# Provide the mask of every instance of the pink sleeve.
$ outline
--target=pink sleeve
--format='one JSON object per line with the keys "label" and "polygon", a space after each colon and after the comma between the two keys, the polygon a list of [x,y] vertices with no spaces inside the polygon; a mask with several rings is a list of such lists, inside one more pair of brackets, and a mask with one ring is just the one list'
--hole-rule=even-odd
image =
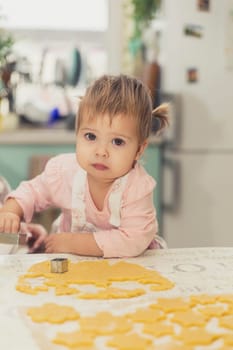
{"label": "pink sleeve", "polygon": [[124,197],[121,209],[121,223],[120,227],[115,229],[95,232],[94,235],[96,241],[98,245],[104,252],[104,257],[131,257],[139,255],[146,250],[154,238],[158,228],[155,209],[153,203],[153,190],[155,186],[155,181],[148,175],[144,173],[143,174],[139,173],[140,176],[134,176],[134,178],[129,178]]}
{"label": "pink sleeve", "polygon": [[60,187],[61,181],[60,168],[60,164],[59,157],[54,157],[48,161],[44,171],[39,175],[29,181],[23,181],[16,190],[12,191],[8,196],[8,198],[14,198],[19,204],[23,210],[24,214],[24,219],[26,222],[30,222],[35,211],[41,211],[45,209],[54,204],[51,194],[56,192]]}

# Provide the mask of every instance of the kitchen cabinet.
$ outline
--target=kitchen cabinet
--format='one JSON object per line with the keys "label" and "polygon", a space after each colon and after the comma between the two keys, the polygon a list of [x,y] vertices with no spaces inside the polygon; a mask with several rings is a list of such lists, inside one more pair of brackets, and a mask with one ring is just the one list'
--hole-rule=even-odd
{"label": "kitchen cabinet", "polygon": [[143,157],[142,162],[143,165],[150,175],[155,179],[157,184],[156,185],[154,192],[154,203],[156,208],[158,220],[160,221],[161,209],[161,199],[160,201],[161,196],[160,183],[161,159],[161,155],[160,148],[158,144],[149,144],[149,145],[146,150]]}
{"label": "kitchen cabinet", "polygon": [[13,188],[17,187],[20,182],[28,178],[29,174],[29,164],[31,156],[40,155],[46,155],[51,156],[63,153],[67,153],[74,152],[76,146],[68,145],[63,145],[59,144],[51,145],[39,145],[35,144],[31,145],[21,145],[16,144],[12,145],[1,145],[0,150],[0,170],[1,176],[4,176],[9,182],[12,187]]}

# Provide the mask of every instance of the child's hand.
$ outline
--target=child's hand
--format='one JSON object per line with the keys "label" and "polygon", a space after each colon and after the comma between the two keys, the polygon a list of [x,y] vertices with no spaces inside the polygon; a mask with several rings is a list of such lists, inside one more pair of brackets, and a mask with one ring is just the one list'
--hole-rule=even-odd
{"label": "child's hand", "polygon": [[20,216],[12,212],[3,210],[4,209],[0,209],[0,232],[11,233],[18,233],[18,232],[20,228]]}
{"label": "child's hand", "polygon": [[27,244],[29,248],[28,253],[44,252],[44,245],[45,239],[48,235],[47,231],[42,225],[33,223],[28,224],[24,223],[21,223],[21,233],[26,233],[28,237],[27,242]]}
{"label": "child's hand", "polygon": [[45,240],[45,253],[68,253],[72,252],[72,238],[73,234],[71,233],[59,233],[55,234],[49,234],[47,238]]}

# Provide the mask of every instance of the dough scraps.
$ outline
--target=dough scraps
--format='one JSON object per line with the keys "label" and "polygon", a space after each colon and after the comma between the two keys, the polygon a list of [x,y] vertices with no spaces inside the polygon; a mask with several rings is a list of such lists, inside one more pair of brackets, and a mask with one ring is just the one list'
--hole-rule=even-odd
{"label": "dough scraps", "polygon": [[143,350],[148,349],[148,345],[149,347],[152,343],[152,340],[147,338],[142,337],[135,333],[134,334],[124,335],[116,335],[109,340],[107,341],[107,345],[111,346],[118,349],[119,350]]}
{"label": "dough scraps", "polygon": [[[47,303],[42,306],[29,308],[27,314],[35,322],[45,322],[53,324],[59,324],[72,320],[77,322],[77,330],[69,333],[59,331],[52,342],[59,344],[71,349],[95,349],[95,340],[102,336],[106,337],[106,345],[121,350],[135,349],[133,350],[155,349],[190,350],[197,346],[212,344],[217,339],[225,344],[222,349],[233,346],[233,318],[232,314],[233,302],[233,295],[227,294],[221,296],[215,295],[200,294],[187,297],[160,297],[140,308],[135,307],[135,311],[116,316],[108,312],[99,312],[92,316],[80,316],[79,311],[74,308],[53,303]],[[149,288],[154,291],[165,290],[173,287],[174,283],[161,275],[156,271],[148,269],[142,266],[124,261],[112,263],[107,260],[93,260],[74,263],[69,261],[69,270],[63,274],[51,273],[49,261],[45,261],[32,266],[25,275],[19,277],[16,289],[22,292],[36,295],[40,291],[46,291],[53,288],[56,295],[73,295],[81,299],[100,299],[104,300],[118,298],[130,298],[146,294],[146,289],[142,288],[129,289],[113,287],[111,283],[122,282],[134,282],[144,284],[149,284]],[[219,327],[225,328],[224,333],[210,332],[206,326],[213,317],[217,319]],[[95,293],[79,291],[75,285],[91,284],[98,288]],[[156,338],[164,336],[168,338],[167,344],[161,344],[157,347]],[[141,333],[135,333],[138,328]]]}
{"label": "dough scraps", "polygon": [[180,333],[181,334],[175,335],[175,339],[176,338],[184,342],[185,345],[208,345],[212,343],[215,340],[220,337],[219,335],[212,333],[209,332],[202,328],[192,328],[188,329],[182,329]]}
{"label": "dough scraps", "polygon": [[172,325],[167,324],[162,321],[163,322],[150,323],[144,325],[143,332],[146,333],[150,334],[156,337],[156,338],[159,337],[166,335],[171,335],[175,334],[174,330],[174,326]]}
{"label": "dough scraps", "polygon": [[203,307],[198,309],[198,310],[209,318],[222,316],[223,315],[227,313],[227,312],[226,308],[222,305],[208,305]]}
{"label": "dough scraps", "polygon": [[187,310],[190,308],[190,304],[187,300],[186,302],[182,297],[177,297],[175,298],[159,298],[157,299],[157,303],[153,304],[150,305],[151,308],[154,308],[163,310],[164,312],[183,311]]}
{"label": "dough scraps", "polygon": [[58,332],[56,336],[53,340],[53,343],[66,346],[72,348],[80,348],[80,346],[85,346],[92,347],[93,350],[95,336],[92,334],[77,330],[77,331],[70,332],[68,333]]}
{"label": "dough scraps", "polygon": [[171,321],[179,324],[184,327],[200,326],[199,327],[205,326],[207,319],[204,315],[198,312],[191,310],[186,310],[188,311],[183,311],[175,312],[172,316]]}
{"label": "dough scraps", "polygon": [[219,320],[219,325],[222,327],[228,328],[232,330],[233,330],[233,315],[225,315],[227,316],[220,317]]}
{"label": "dough scraps", "polygon": [[145,290],[143,289],[126,289],[118,288],[108,287],[103,290],[100,290],[96,293],[80,293],[82,294],[78,295],[78,298],[85,299],[110,299],[129,298],[135,297],[145,294]]}
{"label": "dough scraps", "polygon": [[[81,316],[71,307],[60,306],[55,304],[46,304],[40,307],[33,308],[29,308],[28,315],[36,322],[61,323],[67,321],[73,320],[77,321],[78,326],[76,331],[68,333],[62,332],[57,333],[54,342],[72,349],[89,347],[93,349],[95,341],[100,336],[106,337],[106,344],[121,350],[134,349],[172,349],[193,350],[195,346],[210,345],[216,340],[221,340],[225,345],[222,349],[232,346],[233,342],[233,333],[228,331],[233,329],[233,317],[231,314],[222,316],[220,311],[223,307],[227,308],[228,306],[218,302],[216,297],[216,303],[211,305],[189,303],[190,300],[198,300],[198,296],[190,296],[190,298],[158,298],[156,304],[150,304],[146,307],[138,308],[133,312],[117,316],[109,312],[100,312],[93,316]],[[211,317],[218,318],[219,326],[225,328],[225,333],[208,331],[207,325]],[[167,340],[167,344],[162,344],[158,347],[153,340],[165,336],[172,338]],[[132,333],[135,328],[141,330],[141,334]],[[131,342],[131,338],[136,336],[137,344]],[[207,314],[201,313],[200,310],[206,310]],[[207,316],[209,310],[212,317]],[[188,304],[190,309],[185,310]],[[183,311],[177,311],[177,309],[183,309]]]}
{"label": "dough scraps", "polygon": [[224,343],[227,345],[233,345],[233,335],[232,333],[228,333],[226,334],[225,334],[221,337],[224,339]]}
{"label": "dough scraps", "polygon": [[67,321],[75,320],[79,319],[80,315],[79,314],[73,307],[65,306],[58,305],[54,303],[47,303],[43,305],[36,307],[32,307],[28,308],[27,313],[27,315],[31,317],[31,319],[35,322],[45,322],[57,324],[58,323],[63,323]]}
{"label": "dough scraps", "polygon": [[157,321],[165,318],[166,316],[164,313],[159,310],[155,310],[148,308],[140,308],[142,309],[138,309],[133,313],[126,315],[135,322],[152,323],[157,322]]}
{"label": "dough scraps", "polygon": [[[90,261],[72,262],[68,261],[68,271],[61,274],[50,272],[50,266],[49,261],[45,261],[32,265],[29,269],[27,273],[19,277],[16,287],[17,290],[26,293],[33,294],[37,294],[39,290],[37,287],[30,287],[30,279],[44,278],[44,291],[48,290],[48,287],[56,288],[56,295],[64,295],[67,287],[67,294],[76,294],[80,296],[80,298],[102,299],[109,298],[129,298],[138,296],[145,293],[144,289],[136,289],[126,290],[118,288],[108,288],[114,282],[132,281],[143,284],[152,284],[151,288],[154,290],[164,290],[171,289],[175,284],[161,275],[156,271],[148,269],[137,264],[122,261],[112,264],[106,260],[97,260],[95,261]],[[104,287],[106,289],[95,294],[87,293],[80,294],[78,290],[70,289],[70,285],[74,285],[76,284],[80,285],[85,284],[92,284],[98,287]]]}
{"label": "dough scraps", "polygon": [[190,298],[190,302],[192,305],[201,304],[211,304],[215,303],[217,298],[216,295],[208,295],[204,294],[201,294],[197,295],[191,295]]}
{"label": "dough scraps", "polygon": [[127,332],[131,330],[133,326],[133,322],[125,317],[126,316],[115,316],[108,312],[101,312],[96,315],[97,316],[89,317],[84,317],[80,318],[79,323],[80,329],[84,331],[85,332],[91,333],[97,335],[102,335],[118,333],[123,333]]}

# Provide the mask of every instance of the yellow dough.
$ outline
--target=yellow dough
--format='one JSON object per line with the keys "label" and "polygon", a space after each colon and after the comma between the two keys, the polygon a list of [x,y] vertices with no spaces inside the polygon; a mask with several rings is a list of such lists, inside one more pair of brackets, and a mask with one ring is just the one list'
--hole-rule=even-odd
{"label": "yellow dough", "polygon": [[[84,299],[97,299],[120,298],[130,298],[139,296],[145,293],[144,289],[128,289],[130,290],[109,287],[113,282],[132,281],[144,284],[151,284],[151,290],[164,290],[173,288],[174,283],[165,278],[156,271],[147,269],[141,265],[121,261],[111,265],[108,260],[97,260],[95,261],[83,261],[75,263],[68,261],[68,271],[60,274],[50,272],[50,261],[45,261],[32,265],[26,274],[19,277],[16,289],[21,292],[33,294],[37,294],[38,291],[45,291],[50,287],[55,288],[56,295],[75,294]],[[70,288],[71,283],[72,285],[93,284],[98,287],[104,287],[106,290],[101,290],[96,293],[80,293],[73,288]],[[30,283],[37,278],[40,278],[44,277],[44,290],[41,286],[41,290],[36,287],[30,287]]]}
{"label": "yellow dough", "polygon": [[[188,346],[183,344],[179,345],[180,344],[174,344],[174,341],[171,345],[171,342],[170,344],[162,345],[157,348],[157,350],[194,350],[192,346]],[[154,349],[156,350],[156,348]]]}
{"label": "yellow dough", "polygon": [[224,295],[219,295],[217,298],[217,300],[221,302],[228,303],[228,304],[233,306],[233,294],[222,294]]}
{"label": "yellow dough", "polygon": [[199,308],[199,311],[205,315],[210,318],[214,317],[218,317],[223,315],[227,313],[227,311],[223,306],[217,305],[208,305],[202,308]]}
{"label": "yellow dough", "polygon": [[219,319],[219,323],[220,327],[223,327],[228,328],[233,330],[233,315],[228,315],[224,316],[220,318]]}
{"label": "yellow dough", "polygon": [[190,306],[189,302],[186,302],[183,298],[179,297],[175,298],[159,298],[157,299],[157,303],[151,305],[151,308],[156,308],[161,309],[166,312],[181,311],[187,310],[191,307]]}
{"label": "yellow dough", "polygon": [[230,333],[226,334],[225,333],[222,337],[224,341],[225,344],[231,346],[229,345],[233,346],[233,333],[228,334]]}
{"label": "yellow dough", "polygon": [[129,331],[132,329],[133,323],[129,320],[123,316],[113,316],[111,313],[107,312],[101,312],[96,315],[97,316],[89,317],[84,317],[80,318],[79,323],[81,331],[82,329],[84,332],[91,333],[97,335],[103,335],[115,333],[124,333]]}
{"label": "yellow dough", "polygon": [[[116,263],[112,265],[111,266],[108,262],[109,273],[110,272],[109,280],[112,281],[138,281],[142,283],[148,284],[157,283],[158,279],[162,279],[167,280],[159,274],[159,273],[154,270],[150,270],[140,265],[132,263],[129,263],[125,261],[120,261]],[[107,261],[104,262],[107,263]]]}
{"label": "yellow dough", "polygon": [[82,299],[107,299],[114,298],[112,299],[125,298],[130,298],[138,296],[145,294],[145,293],[144,289],[135,289],[129,290],[131,289],[125,289],[108,287],[103,290],[101,290],[96,293],[81,293],[78,297]]}
{"label": "yellow dough", "polygon": [[194,295],[190,296],[190,302],[192,305],[201,304],[212,304],[216,302],[217,297],[213,295],[199,294],[201,295]]}
{"label": "yellow dough", "polygon": [[206,317],[198,312],[196,312],[192,310],[186,310],[188,311],[184,311],[176,312],[174,313],[171,319],[171,321],[179,324],[185,327],[198,326],[204,326],[206,323]]}
{"label": "yellow dough", "polygon": [[157,321],[165,318],[165,315],[159,310],[155,310],[148,308],[141,309],[143,308],[139,309],[138,309],[133,313],[126,315],[135,322],[153,323]]}
{"label": "yellow dough", "polygon": [[32,307],[27,310],[27,313],[31,318],[34,322],[40,322],[59,323],[63,323],[66,321],[79,319],[80,315],[79,314],[74,308],[67,306],[61,306],[54,303],[47,303],[42,306],[36,307]]}
{"label": "yellow dough", "polygon": [[53,343],[61,345],[67,346],[73,349],[74,348],[80,349],[80,346],[85,346],[92,347],[94,343],[95,336],[89,333],[85,333],[80,331],[76,331],[67,333],[59,332],[58,332],[56,336],[53,340]]}
{"label": "yellow dough", "polygon": [[[29,276],[34,275],[36,276],[37,275],[39,276],[50,272],[50,262],[49,260],[45,260],[45,261],[40,262],[32,265],[28,270],[28,273]],[[27,274],[25,275],[26,277],[27,275]]]}
{"label": "yellow dough", "polygon": [[59,285],[55,287],[55,293],[57,296],[64,295],[70,295],[79,293],[79,290],[75,288],[67,287],[69,286],[60,285],[59,287]]}
{"label": "yellow dough", "polygon": [[150,288],[153,291],[159,291],[166,290],[170,289],[174,287],[174,283],[170,281],[162,279],[161,279],[159,280],[158,280],[157,284],[152,284]]}
{"label": "yellow dough", "polygon": [[139,335],[135,334],[131,334],[127,335],[116,335],[113,337],[108,341],[107,340],[107,345],[111,346],[120,350],[144,350],[148,348],[152,343],[152,340],[147,338],[141,337]]}
{"label": "yellow dough", "polygon": [[157,322],[155,323],[145,324],[143,330],[144,333],[147,333],[152,335],[156,337],[160,337],[166,335],[173,335],[174,333],[174,327],[175,326],[166,324],[163,322]]}
{"label": "yellow dough", "polygon": [[[135,311],[120,309],[123,315],[114,315],[110,312],[100,312],[91,316],[81,315],[75,308],[54,303],[48,303],[41,306],[28,308],[27,313],[32,321],[40,323],[45,322],[53,324],[62,324],[67,321],[74,321],[73,325],[78,326],[74,332],[65,332],[62,325],[56,325],[61,331],[53,338],[53,343],[61,345],[70,350],[94,350],[99,340],[104,342],[106,348],[122,350],[195,350],[212,344],[215,340],[219,339],[219,349],[226,350],[233,347],[233,294],[217,295],[200,294],[183,297],[176,297],[164,298],[161,291],[158,298],[155,293],[150,293],[147,300],[147,295],[142,298],[143,304],[135,303]],[[35,295],[41,292],[54,292],[54,297],[65,295],[70,295],[75,304],[79,297],[79,303],[90,303],[90,309],[95,301],[86,299],[106,300],[107,304],[109,299],[123,299],[137,297],[146,294],[148,289],[155,292],[173,288],[174,283],[155,271],[136,264],[126,262],[121,260],[114,263],[104,260],[90,260],[74,263],[69,261],[67,273],[50,273],[50,262],[46,261],[33,265],[26,273],[18,278],[16,289],[21,292]],[[223,329],[223,332],[212,333],[207,325],[214,318],[214,322]],[[141,284],[140,288],[127,288],[127,283],[124,288],[123,282],[134,282]],[[86,292],[83,286],[84,284],[95,285],[96,292]],[[121,288],[116,287],[117,282],[121,282]],[[157,341],[158,337],[164,337],[158,344]],[[120,300],[111,302],[118,304]]]}
{"label": "yellow dough", "polygon": [[34,290],[36,289],[32,287],[28,284],[27,283],[23,284],[17,284],[16,286],[16,290],[20,292],[22,292],[28,294],[35,295],[39,292],[36,290]]}
{"label": "yellow dough", "polygon": [[219,335],[208,332],[203,328],[191,328],[189,329],[183,329],[180,334],[175,336],[178,339],[184,342],[186,346],[187,345],[207,345],[212,343],[215,339],[219,338]]}

